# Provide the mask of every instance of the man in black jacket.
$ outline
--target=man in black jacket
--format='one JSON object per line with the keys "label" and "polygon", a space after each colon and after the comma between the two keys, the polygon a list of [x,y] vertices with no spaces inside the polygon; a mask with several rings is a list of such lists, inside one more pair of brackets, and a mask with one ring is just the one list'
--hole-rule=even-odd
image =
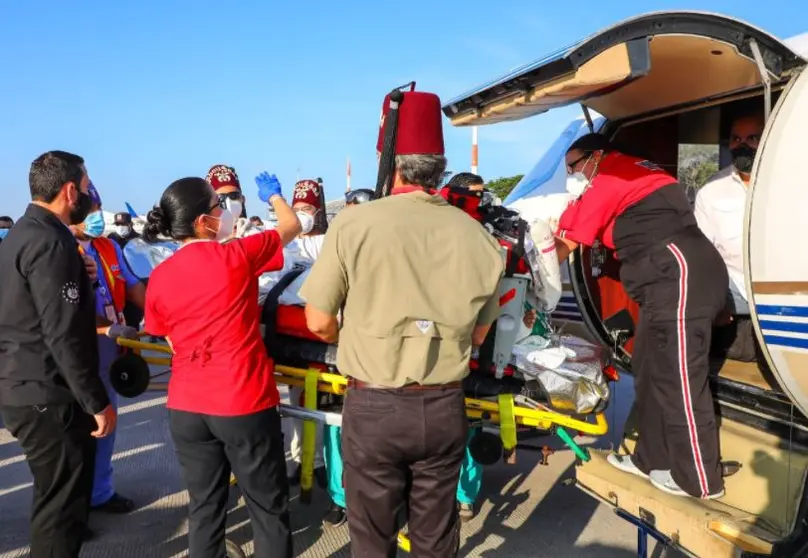
{"label": "man in black jacket", "polygon": [[66,225],[82,223],[91,206],[88,190],[89,180],[81,156],[53,150],[37,158],[31,165],[29,180],[32,202],[0,247],[0,267],[3,271],[3,287],[0,291],[0,409],[6,428],[20,441],[34,480],[34,497],[31,524],[31,558],[74,558],[78,556],[86,531],[93,477],[95,438],[106,436],[115,428],[116,416],[99,375],[93,286],[74,238]]}

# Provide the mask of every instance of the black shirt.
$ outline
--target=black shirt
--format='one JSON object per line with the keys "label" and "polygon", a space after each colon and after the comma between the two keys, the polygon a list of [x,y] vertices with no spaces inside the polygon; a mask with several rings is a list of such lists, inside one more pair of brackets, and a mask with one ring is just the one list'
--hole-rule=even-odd
{"label": "black shirt", "polygon": [[684,187],[677,183],[674,183],[656,190],[624,210],[615,220],[614,237],[618,258],[622,261],[627,261],[640,256],[655,247],[668,242],[677,235],[687,231],[698,230],[695,217]]}
{"label": "black shirt", "polygon": [[140,237],[137,233],[132,232],[125,237],[122,237],[116,233],[112,233],[107,237],[115,242],[123,249],[129,241]]}
{"label": "black shirt", "polygon": [[32,203],[0,246],[0,269],[3,277],[0,286],[0,406],[42,405],[77,401],[89,414],[98,414],[110,403],[99,373],[94,292],[74,237],[69,230],[53,213]]}

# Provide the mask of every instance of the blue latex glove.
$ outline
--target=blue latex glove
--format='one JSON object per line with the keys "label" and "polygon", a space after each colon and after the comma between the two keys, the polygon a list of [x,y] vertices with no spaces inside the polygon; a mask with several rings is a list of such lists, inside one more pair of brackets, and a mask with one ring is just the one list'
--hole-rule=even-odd
{"label": "blue latex glove", "polygon": [[266,203],[272,196],[277,195],[282,196],[282,190],[280,182],[274,174],[270,174],[265,171],[256,177],[255,181],[258,187],[258,191],[259,199]]}

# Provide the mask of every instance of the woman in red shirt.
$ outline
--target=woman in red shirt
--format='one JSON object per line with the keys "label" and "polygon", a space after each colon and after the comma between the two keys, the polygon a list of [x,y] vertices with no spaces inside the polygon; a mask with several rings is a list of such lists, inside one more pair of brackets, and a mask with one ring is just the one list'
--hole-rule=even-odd
{"label": "woman in red shirt", "polygon": [[191,558],[220,558],[225,555],[226,506],[231,471],[235,474],[249,510],[253,530],[256,556],[293,557],[288,508],[288,484],[279,411],[279,394],[273,376],[273,362],[268,358],[259,330],[258,275],[283,267],[283,246],[298,236],[301,227],[295,214],[282,197],[277,179],[262,197],[271,204],[279,221],[276,229],[222,244],[218,242],[231,235],[234,216],[224,209],[214,189],[203,178],[184,178],[169,185],[158,204],[149,214],[144,236],[148,240],[164,235],[182,243],[178,252],[155,268],[150,277],[146,295],[145,328],[150,334],[166,337],[174,352],[168,398],[170,428],[190,497],[189,549]]}

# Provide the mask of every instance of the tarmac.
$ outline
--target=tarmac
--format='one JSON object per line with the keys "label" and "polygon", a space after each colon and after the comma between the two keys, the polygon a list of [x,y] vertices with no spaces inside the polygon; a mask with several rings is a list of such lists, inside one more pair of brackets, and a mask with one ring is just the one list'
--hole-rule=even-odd
{"label": "tarmac", "polygon": [[[502,463],[486,468],[476,518],[464,525],[460,557],[505,558],[636,558],[637,529],[615,515],[612,509],[592,499],[566,481],[574,478],[574,456],[556,439],[528,439],[518,448],[516,465]],[[187,556],[187,497],[168,430],[165,392],[149,392],[136,399],[121,399],[114,465],[117,492],[135,500],[139,509],[123,517],[93,513],[89,524],[97,535],[83,547],[82,558],[170,558]],[[19,446],[5,429],[0,428],[0,558],[28,557],[29,516],[32,493],[32,479]],[[316,487],[312,504],[303,505],[294,489],[291,505],[296,557],[350,557],[350,544],[347,525],[333,529],[324,529],[320,521],[328,505],[328,496]],[[610,434],[598,440],[579,438],[578,442],[603,448],[616,443],[632,400],[631,378],[625,377],[617,384],[607,415],[612,428]],[[253,556],[248,514],[236,487],[231,491],[227,537],[239,544],[247,556]],[[649,540],[649,556],[672,558],[678,554],[656,547]],[[557,449],[545,465],[541,465],[541,446],[547,444]]]}

